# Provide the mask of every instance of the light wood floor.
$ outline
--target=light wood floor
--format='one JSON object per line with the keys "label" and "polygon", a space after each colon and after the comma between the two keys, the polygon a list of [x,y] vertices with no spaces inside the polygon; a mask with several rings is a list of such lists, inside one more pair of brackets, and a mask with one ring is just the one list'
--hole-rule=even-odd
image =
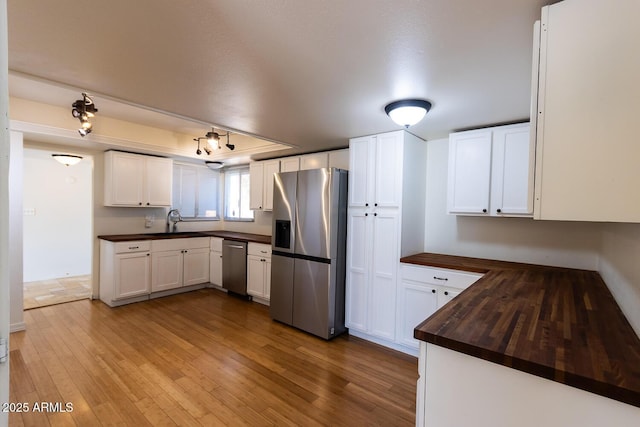
{"label": "light wood floor", "polygon": [[39,281],[27,282],[23,284],[24,309],[29,309],[91,298],[91,275],[78,276],[68,277]]}
{"label": "light wood floor", "polygon": [[73,412],[9,414],[10,425],[67,425],[88,426],[111,425],[133,426],[196,425],[282,425],[313,426],[414,425],[417,359],[350,336],[342,336],[327,342],[269,319],[268,307],[238,299],[212,289],[207,289],[112,309],[98,301],[86,300],[25,311],[26,331],[11,334],[10,371],[10,401],[28,403],[33,410],[35,402],[73,403]]}

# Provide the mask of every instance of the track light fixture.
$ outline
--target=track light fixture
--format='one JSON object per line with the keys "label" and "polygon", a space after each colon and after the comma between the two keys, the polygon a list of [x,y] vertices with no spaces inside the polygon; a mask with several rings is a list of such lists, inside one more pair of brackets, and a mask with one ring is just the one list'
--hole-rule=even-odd
{"label": "track light fixture", "polygon": [[86,93],[82,93],[83,99],[75,101],[72,105],[72,116],[80,120],[81,126],[78,130],[79,134],[83,137],[92,132],[92,125],[89,119],[95,116],[95,114],[98,110],[95,106],[94,102]]}
{"label": "track light fixture", "polygon": [[194,138],[198,145],[196,152],[197,155],[201,155],[202,151],[200,147],[200,140],[206,140],[209,147],[203,145],[202,149],[209,155],[214,151],[220,149],[220,140],[221,136],[226,136],[226,142],[225,146],[232,151],[235,149],[235,145],[229,143],[229,138],[230,132],[227,131],[226,135],[221,135],[213,130],[215,129],[213,127],[212,130],[203,137]]}

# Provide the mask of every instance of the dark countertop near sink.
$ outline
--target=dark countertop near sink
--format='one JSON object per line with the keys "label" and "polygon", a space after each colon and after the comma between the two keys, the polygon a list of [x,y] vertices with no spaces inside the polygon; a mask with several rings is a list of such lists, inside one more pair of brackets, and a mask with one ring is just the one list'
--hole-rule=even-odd
{"label": "dark countertop near sink", "polygon": [[420,340],[542,377],[640,407],[640,340],[628,322],[599,274],[591,271],[434,254],[423,253],[400,259],[404,263],[484,273],[484,276],[415,328],[414,337]]}
{"label": "dark countertop near sink", "polygon": [[220,237],[226,239],[248,242],[259,243],[271,245],[271,236],[265,235],[238,232],[224,231],[200,231],[198,232],[186,232],[164,233],[148,233],[132,234],[110,235],[101,235],[97,237],[103,240],[115,242],[168,239],[199,237]]}

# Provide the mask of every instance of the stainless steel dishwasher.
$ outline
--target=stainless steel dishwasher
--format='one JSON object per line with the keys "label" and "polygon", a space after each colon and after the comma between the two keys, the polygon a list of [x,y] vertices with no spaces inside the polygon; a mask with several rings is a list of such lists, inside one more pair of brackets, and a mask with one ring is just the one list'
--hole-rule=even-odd
{"label": "stainless steel dishwasher", "polygon": [[230,292],[243,296],[247,296],[247,243],[239,241],[225,239],[223,242],[223,273],[222,286]]}

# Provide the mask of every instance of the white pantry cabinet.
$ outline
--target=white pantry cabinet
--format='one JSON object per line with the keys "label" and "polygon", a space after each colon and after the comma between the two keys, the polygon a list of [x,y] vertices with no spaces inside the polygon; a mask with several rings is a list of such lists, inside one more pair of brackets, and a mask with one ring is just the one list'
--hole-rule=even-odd
{"label": "white pantry cabinet", "polygon": [[172,195],[173,161],[170,159],[116,151],[107,151],[104,155],[105,176],[104,189],[104,206],[141,207],[171,207]]}
{"label": "white pantry cabinet", "polygon": [[164,291],[181,287],[195,285],[209,282],[210,238],[204,237],[196,238],[152,240],[151,253],[152,260],[151,287],[152,292]]}
{"label": "white pantry cabinet", "polygon": [[274,174],[280,172],[280,160],[276,159],[275,160],[259,161],[250,163],[250,209],[257,210],[271,211],[273,208],[273,196]]}
{"label": "white pantry cabinet", "polygon": [[222,246],[223,238],[215,237],[210,237],[210,248],[209,279],[210,283],[215,285],[221,288],[222,286]]}
{"label": "white pantry cabinet", "polygon": [[499,126],[450,134],[449,141],[448,179],[447,190],[447,210],[449,214],[468,215],[512,216],[531,216],[533,212],[534,148],[530,138],[530,123],[524,123],[515,125]]}
{"label": "white pantry cabinet", "polygon": [[294,157],[288,157],[280,159],[280,172],[289,172],[296,171],[300,170],[300,159],[299,155]]}
{"label": "white pantry cabinet", "polygon": [[397,329],[398,343],[413,350],[416,356],[420,342],[413,337],[415,327],[450,301],[461,292],[480,278],[483,274],[448,269],[401,263],[400,268],[401,283],[399,287]]}
{"label": "white pantry cabinet", "polygon": [[253,300],[267,305],[270,298],[271,264],[271,246],[269,245],[249,242],[247,250],[247,293],[255,298]]}
{"label": "white pantry cabinet", "polygon": [[534,68],[534,78],[539,76],[536,91],[534,86],[532,103],[537,107],[532,115],[537,121],[534,127],[537,143],[534,219],[625,222],[640,222],[640,207],[637,185],[640,181],[640,146],[637,142],[640,59],[638,44],[640,29],[636,18],[640,15],[640,2],[636,0],[622,0],[614,2],[603,0],[566,0],[543,8],[539,45],[539,70]]}
{"label": "white pantry cabinet", "polygon": [[100,299],[110,306],[115,306],[147,299],[151,290],[150,241],[113,242],[100,240]]}
{"label": "white pantry cabinet", "polygon": [[350,160],[349,199],[347,231],[346,324],[352,334],[386,345],[393,344],[396,339],[396,305],[399,257],[423,251],[424,229],[424,198],[414,196],[425,192],[426,143],[418,138],[404,131],[350,139]]}

